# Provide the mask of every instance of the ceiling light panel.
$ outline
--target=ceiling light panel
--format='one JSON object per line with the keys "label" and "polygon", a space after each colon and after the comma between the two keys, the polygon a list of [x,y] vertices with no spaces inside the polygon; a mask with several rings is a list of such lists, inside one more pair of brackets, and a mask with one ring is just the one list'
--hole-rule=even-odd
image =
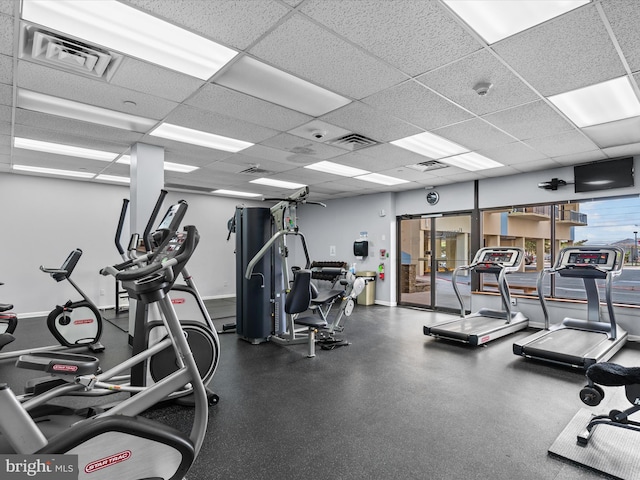
{"label": "ceiling light panel", "polygon": [[432,159],[438,159],[462,153],[470,151],[469,149],[441,137],[428,132],[418,134],[393,141],[389,143]]}
{"label": "ceiling light panel", "polygon": [[296,189],[301,188],[307,186],[304,184],[284,181],[271,178],[265,178],[260,178],[249,181],[252,183],[269,186],[280,188],[291,189]]}
{"label": "ceiling light panel", "polygon": [[129,177],[117,176],[104,174],[100,174],[94,179],[99,180],[111,182],[128,184],[130,183],[130,179]]}
{"label": "ceiling light panel", "polygon": [[[200,168],[198,166],[194,166],[176,163],[170,162],[165,161],[163,170],[170,171],[181,173],[190,173]],[[130,165],[131,161],[130,155],[123,155],[115,162],[119,164]]]}
{"label": "ceiling light panel", "polygon": [[505,165],[473,152],[466,153],[441,159],[440,161],[444,163],[470,171],[475,171],[501,167]]}
{"label": "ceiling light panel", "polygon": [[388,186],[397,185],[405,183],[409,183],[409,181],[376,173],[371,173],[355,177],[357,179],[369,182]]}
{"label": "ceiling light panel", "polygon": [[107,152],[55,143],[41,141],[18,137],[14,137],[14,147],[17,148],[69,156],[102,161],[113,161],[118,155],[117,153]]}
{"label": "ceiling light panel", "polygon": [[150,135],[164,138],[176,141],[235,153],[249,147],[255,145],[252,143],[214,134],[167,123],[163,123],[150,133]]}
{"label": "ceiling light panel", "polygon": [[249,198],[254,197],[259,197],[263,194],[259,194],[247,192],[237,191],[223,189],[219,189],[217,190],[213,190],[211,193],[219,195],[222,195],[238,197],[245,197]]}
{"label": "ceiling light panel", "polygon": [[590,0],[557,1],[547,0],[543,1],[534,0],[442,0],[448,6],[489,44],[491,44],[556,17],[590,2]]}
{"label": "ceiling light panel", "polygon": [[147,131],[158,122],[150,119],[65,99],[18,88],[17,101],[18,108],[79,120],[142,133]]}
{"label": "ceiling light panel", "polygon": [[71,0],[22,0],[22,18],[67,34],[179,72],[187,74],[204,80],[208,79],[233,58],[238,52],[119,2],[111,0],[76,1]]}
{"label": "ceiling light panel", "polygon": [[547,98],[579,127],[585,127],[633,117],[640,115],[640,103],[629,81],[626,76],[604,82],[557,95]]}
{"label": "ceiling light panel", "polygon": [[232,65],[215,79],[216,83],[247,94],[312,116],[320,116],[345,105],[351,102],[349,99],[251,58],[244,56]]}
{"label": "ceiling light panel", "polygon": [[72,177],[81,178],[91,178],[95,176],[95,174],[90,172],[74,171],[32,166],[22,165],[17,164],[12,166],[12,170],[21,171],[35,173],[40,173],[50,175],[55,175]]}
{"label": "ceiling light panel", "polygon": [[322,161],[317,163],[305,166],[304,168],[342,176],[353,177],[360,175],[364,175],[370,173],[369,171],[335,163],[327,161]]}

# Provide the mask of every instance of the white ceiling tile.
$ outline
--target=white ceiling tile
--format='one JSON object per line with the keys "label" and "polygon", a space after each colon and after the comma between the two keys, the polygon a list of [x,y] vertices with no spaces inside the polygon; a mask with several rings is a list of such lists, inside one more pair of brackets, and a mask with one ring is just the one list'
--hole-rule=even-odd
{"label": "white ceiling tile", "polygon": [[5,15],[13,16],[14,14],[14,8],[19,4],[14,0],[0,0],[0,13],[7,14]]}
{"label": "white ceiling tile", "polygon": [[14,160],[13,164],[18,164],[41,167],[60,169],[67,170],[84,171],[94,173],[100,173],[104,168],[108,166],[107,162],[97,161],[74,157],[55,155],[42,156],[25,150],[15,149],[13,154]]}
{"label": "white ceiling tile", "polygon": [[12,110],[11,107],[6,106],[4,105],[0,105],[0,121],[5,122],[11,122],[11,121],[12,113],[11,115]]}
{"label": "white ceiling tile", "polygon": [[603,149],[602,151],[611,158],[634,155],[640,155],[640,143],[633,144],[613,147]]}
{"label": "white ceiling tile", "polygon": [[421,172],[402,166],[394,168],[381,170],[376,172],[377,173],[385,175],[392,177],[410,181],[426,181],[431,179],[439,178],[431,172]]}
{"label": "white ceiling tile", "polygon": [[521,142],[515,142],[497,147],[486,149],[482,149],[478,150],[478,153],[505,165],[513,165],[532,162],[542,159],[547,158],[545,155],[535,150],[529,146]]}
{"label": "white ceiling tile", "polygon": [[380,144],[361,150],[360,153],[371,158],[382,161],[386,161],[389,166],[411,165],[423,162],[428,160],[426,157],[396,146],[391,144]]}
{"label": "white ceiling tile", "polygon": [[[110,81],[111,84],[155,96],[171,100],[175,102],[182,102],[206,83],[199,79],[132,58],[125,58],[118,68]],[[150,83],[149,79],[154,79]]]}
{"label": "white ceiling tile", "polygon": [[548,22],[506,39],[493,45],[494,50],[505,59],[510,66],[543,95],[548,96],[568,91],[621,76],[625,73],[623,66],[594,5],[590,4]]}
{"label": "white ceiling tile", "polygon": [[423,132],[422,130],[401,120],[385,115],[381,112],[371,107],[360,102],[354,102],[346,106],[322,116],[321,119],[328,122],[350,130],[355,133],[361,134],[374,140],[386,142]]}
{"label": "white ceiling tile", "polygon": [[[172,161],[167,158],[170,154],[174,159],[179,157],[188,160],[195,159],[199,161],[202,160],[206,164],[225,159],[233,154],[228,152],[175,141],[158,137],[147,135],[141,139],[141,143],[159,146],[165,148],[165,159]],[[181,163],[178,159],[174,161]]]}
{"label": "white ceiling tile", "polygon": [[638,20],[640,17],[640,2],[635,1],[603,0],[601,4],[622,51],[630,67],[631,71],[636,71],[640,70],[640,33],[638,30]]}
{"label": "white ceiling tile", "polygon": [[553,157],[554,161],[562,165],[572,165],[590,162],[593,161],[602,160],[607,158],[607,155],[603,151],[599,150],[593,150],[595,151],[582,152],[573,154],[557,156]]}
{"label": "white ceiling tile", "polygon": [[[288,130],[288,133],[310,140],[322,143],[326,143],[349,134],[351,133],[350,131],[317,119],[315,119],[304,124],[292,129]],[[316,135],[322,135],[319,139]]]}
{"label": "white ceiling tile", "polygon": [[[175,102],[116,86],[97,80],[36,64],[21,60],[18,64],[17,76],[21,87],[30,90],[105,108],[153,119],[161,119],[177,106]],[[123,101],[133,101],[138,106],[132,107],[126,106]]]}
{"label": "white ceiling tile", "polygon": [[466,172],[462,173],[458,173],[454,175],[449,175],[440,177],[446,179],[450,178],[457,183],[472,181],[477,179],[486,178],[486,176],[480,173],[476,172]]}
{"label": "white ceiling tile", "polygon": [[478,119],[471,120],[435,130],[433,133],[457,143],[471,150],[487,149],[511,143],[516,139],[502,132],[488,123]]}
{"label": "white ceiling tile", "polygon": [[[255,166],[261,170],[266,170],[270,174],[283,172],[292,170],[298,167],[292,165],[265,159],[261,159],[237,153],[221,161],[218,162],[208,167],[228,173],[237,173]],[[264,176],[266,174],[258,172],[259,173],[254,174],[254,177]]]}
{"label": "white ceiling tile", "polygon": [[552,136],[536,138],[528,140],[524,142],[533,148],[550,157],[554,157],[576,153],[591,151],[597,149],[596,145],[582,134],[576,131],[571,131]]}
{"label": "white ceiling tile", "polygon": [[278,134],[278,131],[216,113],[185,105],[180,105],[166,118],[166,122],[193,129],[199,130],[253,143],[258,143]]}
{"label": "white ceiling tile", "polygon": [[7,84],[11,85],[13,81],[13,62],[12,57],[0,54],[0,83]]}
{"label": "white ceiling tile", "polygon": [[372,172],[378,172],[395,166],[404,165],[404,163],[395,163],[392,159],[372,156],[366,154],[367,149],[361,149],[363,150],[348,153],[333,161],[340,164],[362,169]]}
{"label": "white ceiling tile", "polygon": [[358,99],[403,81],[408,77],[396,70],[299,15],[293,15],[249,50],[251,54],[263,59],[275,66],[295,75],[329,89],[339,94]]}
{"label": "white ceiling tile", "polygon": [[74,132],[78,135],[89,138],[97,139],[109,142],[115,141],[116,142],[129,145],[138,141],[142,138],[142,134],[114,128],[98,124],[83,122],[75,120],[17,108],[16,111],[15,124],[61,132]]}
{"label": "white ceiling tile", "polygon": [[192,106],[218,113],[273,129],[285,131],[309,121],[312,117],[233,90],[218,85],[208,84],[184,103]]}
{"label": "white ceiling tile", "polygon": [[640,142],[640,116],[588,127],[581,130],[601,148],[605,148],[636,143]]}
{"label": "white ceiling tile", "polygon": [[[282,150],[295,154],[297,160],[301,156],[300,163],[312,163],[318,159],[324,160],[334,158],[345,153],[343,149],[331,146],[323,143],[312,141],[293,135],[282,133],[260,143],[264,146]],[[295,160],[289,155],[286,160],[291,161]]]}
{"label": "white ceiling tile", "polygon": [[321,23],[405,72],[411,75],[416,75],[451,62],[458,58],[481,48],[480,44],[468,33],[436,2],[412,1],[399,3],[381,0],[311,0],[304,3],[300,10]]}
{"label": "white ceiling tile", "polygon": [[129,3],[142,9],[171,20],[176,23],[202,35],[242,50],[246,48],[269,29],[271,25],[288,13],[289,9],[273,0],[217,0],[213,1],[191,0],[181,0],[177,2],[173,0],[129,0]]}
{"label": "white ceiling tile", "polygon": [[426,88],[420,84],[413,81],[409,81],[362,99],[362,102],[393,116],[427,130],[433,129],[472,118],[472,115]]}
{"label": "white ceiling tile", "polygon": [[13,88],[9,85],[4,84],[0,84],[0,105],[13,106]]}
{"label": "white ceiling tile", "polygon": [[[73,133],[49,130],[16,124],[15,127],[15,136],[49,142],[69,145],[109,152],[112,152],[117,154],[125,152],[129,148],[129,144],[125,142],[121,143],[105,140],[81,136],[77,131]],[[14,149],[16,150],[27,151],[22,149]],[[49,157],[52,154],[44,154]]]}
{"label": "white ceiling tile", "polygon": [[[488,51],[482,50],[451,64],[420,76],[417,80],[478,115],[505,109],[511,107],[536,100],[538,96]],[[493,84],[487,95],[481,96],[473,89],[479,83],[488,83]]]}
{"label": "white ceiling tile", "polygon": [[534,102],[483,116],[483,119],[503,130],[520,139],[525,140],[530,138],[546,136],[565,131],[574,130],[574,126],[543,101],[539,100]]}
{"label": "white ceiling tile", "polygon": [[13,17],[0,14],[0,53],[7,55],[12,55],[14,50],[14,44],[13,29],[14,19]]}
{"label": "white ceiling tile", "polygon": [[9,122],[0,122],[0,135],[7,135],[7,136],[11,134],[11,123]]}
{"label": "white ceiling tile", "polygon": [[493,177],[513,175],[519,173],[517,169],[511,166],[503,166],[505,167],[500,167],[483,171],[481,172],[485,177],[489,178]]}
{"label": "white ceiling tile", "polygon": [[529,162],[516,165],[512,167],[520,172],[529,172],[541,170],[557,168],[560,164],[551,159],[542,159],[534,162]]}
{"label": "white ceiling tile", "polygon": [[0,164],[10,164],[11,162],[11,156],[6,154],[0,154]]}

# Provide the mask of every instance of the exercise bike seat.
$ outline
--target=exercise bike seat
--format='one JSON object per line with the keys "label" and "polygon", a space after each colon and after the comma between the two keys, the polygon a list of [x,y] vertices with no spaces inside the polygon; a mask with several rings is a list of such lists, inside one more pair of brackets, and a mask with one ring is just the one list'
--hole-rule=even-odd
{"label": "exercise bike seat", "polygon": [[54,375],[86,375],[97,374],[101,372],[98,358],[92,356],[79,354],[56,352],[38,352],[34,353],[21,355],[15,364],[19,368],[42,371]]}
{"label": "exercise bike seat", "polygon": [[13,305],[11,304],[0,304],[0,312],[4,312],[13,309]]}
{"label": "exercise bike seat", "polygon": [[613,363],[597,363],[592,365],[587,369],[586,374],[589,379],[595,383],[606,386],[623,386],[636,384],[640,384],[640,367],[626,367]]}

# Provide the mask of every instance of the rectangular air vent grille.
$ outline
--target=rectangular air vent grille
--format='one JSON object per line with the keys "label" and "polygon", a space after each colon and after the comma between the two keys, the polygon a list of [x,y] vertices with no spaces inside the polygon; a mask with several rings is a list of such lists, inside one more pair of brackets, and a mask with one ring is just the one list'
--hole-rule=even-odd
{"label": "rectangular air vent grille", "polygon": [[255,166],[250,167],[240,171],[239,174],[258,175],[263,175],[276,173],[268,170],[259,168],[259,164]]}
{"label": "rectangular air vent grille", "polygon": [[84,75],[109,81],[124,57],[114,52],[73,39],[49,32],[26,24],[21,33],[21,45],[20,54],[21,58],[29,58],[33,61]]}
{"label": "rectangular air vent grille", "polygon": [[449,165],[433,160],[422,162],[417,164],[409,165],[405,166],[408,168],[422,172],[431,171],[440,169],[448,167]]}
{"label": "rectangular air vent grille", "polygon": [[359,134],[352,133],[338,138],[329,142],[330,144],[344,148],[352,151],[372,146],[378,144],[378,142],[374,140]]}

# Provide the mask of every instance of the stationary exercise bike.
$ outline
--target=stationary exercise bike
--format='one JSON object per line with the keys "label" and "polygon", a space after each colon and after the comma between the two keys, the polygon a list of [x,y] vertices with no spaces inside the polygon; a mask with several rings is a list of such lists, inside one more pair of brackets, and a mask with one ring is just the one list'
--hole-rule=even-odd
{"label": "stationary exercise bike", "polygon": [[[155,479],[178,480],[184,477],[200,451],[206,432],[208,413],[206,392],[184,332],[167,295],[176,277],[192,255],[198,240],[198,234],[195,226],[188,226],[183,234],[167,238],[144,267],[126,270],[120,265],[105,268],[100,272],[120,280],[130,296],[145,305],[157,304],[163,315],[163,322],[169,334],[158,344],[102,374],[96,357],[53,352],[25,355],[20,360],[23,366],[48,372],[69,380],[64,384],[21,404],[6,384],[0,384],[0,454],[60,454],[77,455],[79,480],[104,480],[116,478],[131,480]],[[60,429],[57,433],[47,432],[47,428],[56,424],[56,416],[38,417],[37,409],[50,399],[76,391],[88,390],[129,368],[132,363],[147,359],[159,350],[168,347],[174,350],[177,370],[110,409],[84,418],[70,418],[59,421]],[[189,435],[138,415],[187,384],[193,387],[195,408],[192,427]]]}
{"label": "stationary exercise bike", "polygon": [[624,386],[626,396],[632,406],[623,411],[612,409],[608,414],[593,416],[587,426],[577,436],[577,443],[582,446],[587,446],[596,425],[607,425],[640,432],[640,422],[630,420],[629,417],[640,410],[640,367],[626,367],[613,363],[604,362],[591,365],[585,372],[589,383],[580,392],[580,398],[582,402],[590,406],[598,406],[604,397],[604,390],[598,385],[611,386]]}
{"label": "stationary exercise bike", "polygon": [[[0,353],[0,360],[18,357],[23,354],[39,351],[55,351],[69,349],[87,349],[94,352],[104,351],[104,346],[99,342],[102,332],[102,317],[97,307],[71,278],[72,273],[82,255],[82,250],[78,248],[73,250],[68,256],[59,269],[40,266],[40,270],[51,275],[55,282],[68,281],[80,295],[83,299],[75,301],[68,300],[65,304],[56,306],[49,314],[47,318],[47,325],[50,331],[59,344],[50,346],[38,347],[16,351]],[[12,325],[15,331],[18,319],[12,314],[6,314],[7,318],[13,316],[7,319],[8,325]],[[0,348],[14,340],[5,335],[6,344],[0,338]],[[6,331],[10,334],[14,331]]]}

